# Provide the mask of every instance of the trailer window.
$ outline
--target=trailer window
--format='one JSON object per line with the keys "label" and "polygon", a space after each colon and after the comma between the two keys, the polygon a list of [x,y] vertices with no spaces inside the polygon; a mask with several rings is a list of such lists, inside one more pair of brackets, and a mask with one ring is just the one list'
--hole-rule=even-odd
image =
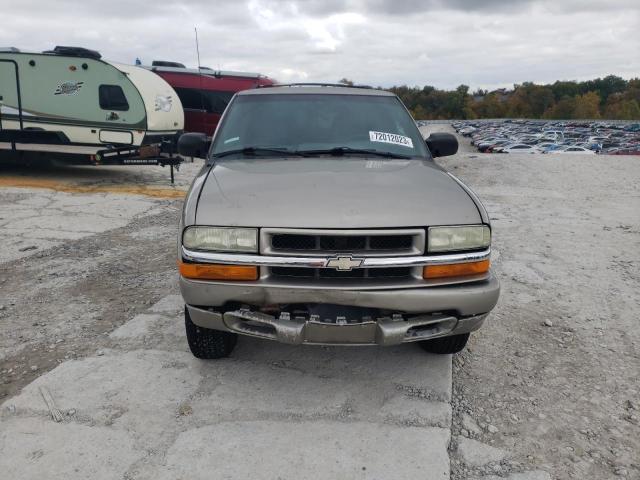
{"label": "trailer window", "polygon": [[99,98],[100,108],[106,110],[126,111],[129,110],[129,105],[121,87],[117,85],[99,85]]}

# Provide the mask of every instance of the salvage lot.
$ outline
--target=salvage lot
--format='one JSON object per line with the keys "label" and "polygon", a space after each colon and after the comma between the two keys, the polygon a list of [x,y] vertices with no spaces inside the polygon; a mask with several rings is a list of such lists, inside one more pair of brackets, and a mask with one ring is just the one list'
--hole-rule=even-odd
{"label": "salvage lot", "polygon": [[[502,283],[502,298],[484,328],[471,338],[469,350],[455,359],[426,355],[418,347],[359,348],[294,347],[242,338],[230,360],[202,362],[189,355],[183,335],[175,269],[175,239],[181,192],[197,169],[197,163],[183,166],[175,190],[168,185],[168,171],[156,168],[69,169],[38,172],[33,183],[18,170],[0,171],[0,238],[6,247],[0,253],[0,373],[1,377],[0,469],[11,478],[248,478],[338,478],[475,478],[529,472],[527,478],[640,478],[640,417],[639,292],[640,198],[634,179],[640,178],[640,162],[635,158],[599,156],[477,155],[463,139],[461,154],[440,162],[474,188],[488,207],[495,228],[493,263]],[[60,424],[51,421],[40,388],[50,392],[64,418]],[[450,131],[450,126],[428,127]]]}

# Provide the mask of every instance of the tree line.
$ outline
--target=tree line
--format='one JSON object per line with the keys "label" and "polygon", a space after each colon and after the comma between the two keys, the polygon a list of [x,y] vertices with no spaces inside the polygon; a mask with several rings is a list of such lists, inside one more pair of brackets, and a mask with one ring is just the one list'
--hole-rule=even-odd
{"label": "tree line", "polygon": [[[541,85],[530,82],[514,85],[513,89],[503,89],[492,91],[480,90],[470,93],[467,85],[461,85],[454,90],[441,90],[431,86],[418,87],[396,86],[389,89],[400,97],[416,119],[455,119],[500,118],[569,119],[603,119],[640,120],[640,78],[628,80],[612,75],[586,81],[557,81],[551,84]],[[344,78],[344,83],[353,83]]]}

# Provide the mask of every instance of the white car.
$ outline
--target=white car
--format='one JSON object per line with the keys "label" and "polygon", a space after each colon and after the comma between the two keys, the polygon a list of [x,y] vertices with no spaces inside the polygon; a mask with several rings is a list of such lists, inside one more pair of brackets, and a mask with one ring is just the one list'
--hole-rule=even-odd
{"label": "white car", "polygon": [[512,144],[502,148],[501,151],[503,153],[530,153],[528,154],[542,153],[537,147],[525,144]]}
{"label": "white car", "polygon": [[595,155],[596,153],[595,151],[582,147],[576,146],[572,146],[564,149],[556,150],[550,153],[557,154],[591,154]]}

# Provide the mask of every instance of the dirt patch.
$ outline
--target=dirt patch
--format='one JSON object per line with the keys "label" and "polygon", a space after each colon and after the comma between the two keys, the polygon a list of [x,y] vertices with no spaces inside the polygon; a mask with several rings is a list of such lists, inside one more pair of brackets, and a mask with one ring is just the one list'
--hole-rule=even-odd
{"label": "dirt patch", "polygon": [[183,187],[164,188],[152,187],[145,185],[85,185],[62,182],[58,180],[13,176],[4,176],[0,178],[0,187],[37,188],[48,189],[68,193],[79,193],[84,194],[103,193],[126,194],[141,195],[154,198],[171,199],[179,199],[184,198],[186,192]]}

